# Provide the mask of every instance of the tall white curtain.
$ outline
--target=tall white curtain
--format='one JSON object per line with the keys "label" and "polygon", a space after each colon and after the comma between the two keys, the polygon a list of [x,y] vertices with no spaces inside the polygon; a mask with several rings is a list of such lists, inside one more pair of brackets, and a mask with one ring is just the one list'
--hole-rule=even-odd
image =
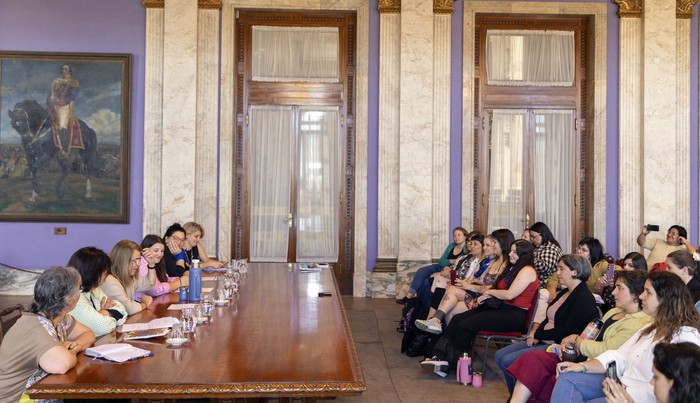
{"label": "tall white curtain", "polygon": [[487,74],[487,84],[492,85],[517,86],[569,86],[573,85],[575,61],[574,54],[574,31],[514,30],[488,30],[486,42]]}
{"label": "tall white curtain", "polygon": [[298,140],[297,201],[297,260],[303,262],[337,262],[339,238],[339,193],[339,160],[338,155],[339,107],[301,107],[299,114]]}
{"label": "tall white curtain", "polygon": [[524,218],[523,145],[523,141],[526,129],[527,110],[494,110],[491,125],[491,146],[489,194],[488,229],[489,233],[496,229],[507,228],[517,234],[521,233],[525,225]]}
{"label": "tall white curtain", "polygon": [[249,132],[250,134],[251,198],[250,261],[286,262],[289,238],[288,215],[290,211],[290,142],[293,125],[293,113],[291,107],[281,106],[251,106]]}
{"label": "tall white curtain", "polygon": [[252,31],[252,79],[256,81],[277,82],[339,82],[339,32],[337,27],[293,27],[253,26]]}
{"label": "tall white curtain", "polygon": [[535,110],[535,154],[534,158],[535,166],[534,194],[535,198],[535,221],[541,221],[547,223],[564,251],[569,251],[572,244],[571,234],[572,230],[572,212],[574,188],[571,179],[573,173],[575,157],[574,146],[574,112],[570,110]]}

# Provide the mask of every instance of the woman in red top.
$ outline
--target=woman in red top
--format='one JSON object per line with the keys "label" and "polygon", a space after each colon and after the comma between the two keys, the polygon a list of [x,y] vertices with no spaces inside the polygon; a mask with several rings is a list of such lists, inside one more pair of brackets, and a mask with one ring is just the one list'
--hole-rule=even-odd
{"label": "woman in red top", "polygon": [[444,367],[454,367],[462,353],[471,351],[473,342],[478,332],[484,330],[501,332],[516,331],[523,331],[527,320],[527,313],[533,302],[533,298],[538,291],[538,280],[537,273],[533,265],[533,244],[523,240],[518,240],[508,247],[510,251],[509,257],[511,265],[496,280],[492,288],[484,291],[483,295],[478,298],[480,305],[476,308],[455,316],[450,323],[444,335],[436,344],[433,351],[434,356],[422,362],[422,364],[442,366],[434,372],[446,377],[447,371]]}

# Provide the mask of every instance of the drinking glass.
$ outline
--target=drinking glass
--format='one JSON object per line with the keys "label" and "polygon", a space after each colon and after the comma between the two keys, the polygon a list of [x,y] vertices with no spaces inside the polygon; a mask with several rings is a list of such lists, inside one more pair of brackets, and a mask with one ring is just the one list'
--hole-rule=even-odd
{"label": "drinking glass", "polygon": [[225,290],[223,287],[217,290],[217,302],[219,303],[224,300],[227,299],[225,291]]}
{"label": "drinking glass", "polygon": [[211,317],[211,312],[213,309],[213,304],[211,300],[211,297],[209,293],[205,293],[203,297],[203,301],[202,304],[205,316],[209,317],[210,315]]}
{"label": "drinking glass", "polygon": [[184,308],[182,311],[182,321],[184,328],[184,333],[194,333],[197,323],[197,317],[193,309],[194,308]]}
{"label": "drinking glass", "polygon": [[182,323],[174,323],[172,327],[171,336],[172,339],[180,339],[184,338],[183,325]]}

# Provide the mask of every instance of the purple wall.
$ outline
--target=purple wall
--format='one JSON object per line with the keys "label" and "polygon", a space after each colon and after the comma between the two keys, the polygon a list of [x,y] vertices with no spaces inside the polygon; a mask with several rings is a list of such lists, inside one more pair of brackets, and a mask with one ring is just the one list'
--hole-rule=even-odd
{"label": "purple wall", "polygon": [[[130,168],[130,211],[128,224],[22,223],[0,223],[0,262],[21,268],[45,268],[52,265],[65,264],[73,252],[81,246],[94,245],[108,252],[115,243],[122,239],[131,239],[140,242],[142,229],[143,141],[145,32],[145,9],[141,0],[72,0],[68,1],[44,0],[0,0],[0,50],[114,53],[132,53],[132,62]],[[67,227],[67,236],[53,236],[53,228],[57,226]]]}

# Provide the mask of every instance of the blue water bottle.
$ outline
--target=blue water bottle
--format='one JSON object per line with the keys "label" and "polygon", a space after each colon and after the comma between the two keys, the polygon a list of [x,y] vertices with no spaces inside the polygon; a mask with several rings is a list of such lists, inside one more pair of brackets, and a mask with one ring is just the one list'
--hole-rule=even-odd
{"label": "blue water bottle", "polygon": [[193,266],[190,270],[189,289],[189,298],[190,302],[199,302],[201,299],[202,273],[201,269],[199,266],[199,259],[193,259]]}

